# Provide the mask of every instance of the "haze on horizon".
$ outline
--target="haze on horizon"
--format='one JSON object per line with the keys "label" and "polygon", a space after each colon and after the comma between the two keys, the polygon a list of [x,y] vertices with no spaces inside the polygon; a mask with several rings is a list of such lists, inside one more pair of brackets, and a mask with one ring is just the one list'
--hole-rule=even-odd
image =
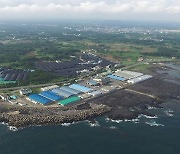
{"label": "haze on horizon", "polygon": [[158,20],[171,21],[175,21],[180,22],[180,0],[37,0],[39,1],[33,0],[0,0],[0,20],[13,19],[13,20],[18,19],[31,19],[29,20],[36,19],[74,19],[72,20],[81,19],[92,19],[101,20],[105,19],[110,20],[108,19],[117,20]]}

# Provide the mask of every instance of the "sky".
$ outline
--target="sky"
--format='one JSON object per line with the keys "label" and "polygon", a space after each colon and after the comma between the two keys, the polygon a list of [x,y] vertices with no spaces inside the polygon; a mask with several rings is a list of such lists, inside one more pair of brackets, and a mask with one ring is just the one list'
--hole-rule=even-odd
{"label": "sky", "polygon": [[106,19],[117,20],[152,20],[175,21],[180,21],[180,0],[0,0],[0,20],[11,19],[43,19],[91,19],[102,20]]}

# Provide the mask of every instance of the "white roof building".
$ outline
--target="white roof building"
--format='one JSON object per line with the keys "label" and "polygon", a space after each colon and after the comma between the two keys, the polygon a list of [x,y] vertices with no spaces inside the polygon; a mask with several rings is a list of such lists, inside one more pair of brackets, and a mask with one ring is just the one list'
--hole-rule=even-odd
{"label": "white roof building", "polygon": [[30,89],[21,89],[23,90],[19,90],[19,92],[21,95],[25,95],[33,93],[32,92],[32,90]]}
{"label": "white roof building", "polygon": [[147,80],[153,77],[150,75],[144,75],[142,76],[128,80],[127,82],[133,84]]}
{"label": "white roof building", "polygon": [[98,90],[96,91],[92,91],[94,92],[88,93],[88,94],[92,96],[98,96],[102,94],[102,92]]}
{"label": "white roof building", "polygon": [[126,79],[130,79],[138,77],[143,75],[143,73],[136,72],[124,70],[124,71],[119,70],[115,72],[114,75],[125,78]]}
{"label": "white roof building", "polygon": [[54,85],[50,86],[41,88],[42,91],[47,91],[52,90],[60,87],[57,85]]}

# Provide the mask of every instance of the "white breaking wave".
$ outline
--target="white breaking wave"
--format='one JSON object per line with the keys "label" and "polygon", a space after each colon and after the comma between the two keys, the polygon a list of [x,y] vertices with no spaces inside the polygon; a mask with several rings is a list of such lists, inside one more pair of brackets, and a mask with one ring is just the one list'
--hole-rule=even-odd
{"label": "white breaking wave", "polygon": [[169,109],[169,110],[164,111],[164,112],[167,116],[172,117],[174,112],[174,111]]}
{"label": "white breaking wave", "polygon": [[9,126],[9,130],[14,131],[18,131],[18,129],[17,128],[13,126]]}
{"label": "white breaking wave", "polygon": [[107,123],[108,122],[110,121],[115,123],[128,122],[133,122],[138,123],[139,121],[139,119],[138,118],[129,120],[128,119],[120,120],[115,120],[108,118],[105,119]]}
{"label": "white breaking wave", "polygon": [[149,110],[153,109],[157,109],[159,108],[153,107],[148,107]]}
{"label": "white breaking wave", "polygon": [[123,121],[127,122],[139,122],[139,119],[137,118],[135,119],[130,120],[126,119]]}
{"label": "white breaking wave", "polygon": [[110,129],[117,129],[117,127],[113,126],[111,126]]}
{"label": "white breaking wave", "polygon": [[2,122],[0,124],[7,126],[9,130],[14,131],[18,131],[18,129],[17,128],[13,126],[9,126],[8,123]]}
{"label": "white breaking wave", "polygon": [[99,121],[95,121],[95,123],[90,122],[92,121],[87,121],[90,126],[93,127],[99,127],[101,125],[97,122]]}
{"label": "white breaking wave", "polygon": [[144,117],[148,119],[157,119],[159,117],[157,116],[149,116],[142,114],[137,117],[139,118]]}
{"label": "white breaking wave", "polygon": [[124,121],[122,120],[115,120],[108,118],[105,119],[107,123],[108,122],[110,121],[116,123],[120,123]]}
{"label": "white breaking wave", "polygon": [[159,124],[155,121],[150,121],[152,122],[147,122],[145,123],[151,126],[151,127],[155,126],[159,127],[157,126],[163,126],[161,127],[165,126],[163,124]]}
{"label": "white breaking wave", "polygon": [[2,122],[0,124],[4,125],[8,125],[8,123]]}
{"label": "white breaking wave", "polygon": [[74,122],[70,123],[63,123],[60,125],[65,126],[70,126],[71,125],[81,123],[79,122]]}
{"label": "white breaking wave", "polygon": [[60,124],[63,126],[69,126],[73,123],[62,123],[64,124]]}

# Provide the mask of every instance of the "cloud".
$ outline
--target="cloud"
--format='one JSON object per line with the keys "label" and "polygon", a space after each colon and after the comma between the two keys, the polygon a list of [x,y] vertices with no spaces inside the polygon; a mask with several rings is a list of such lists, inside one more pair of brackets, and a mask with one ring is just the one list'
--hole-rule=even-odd
{"label": "cloud", "polygon": [[117,19],[126,18],[147,18],[147,16],[153,19],[161,19],[163,18],[179,20],[178,17],[180,14],[180,4],[179,0],[121,0],[117,1],[113,0],[109,1],[105,0],[103,1],[93,0],[85,2],[81,0],[75,0],[77,1],[69,0],[39,0],[38,2],[34,0],[28,0],[25,2],[21,0],[0,0],[0,18],[10,18],[12,17],[21,18],[25,17],[30,18],[36,17],[43,18],[49,17],[58,18],[113,18]]}

